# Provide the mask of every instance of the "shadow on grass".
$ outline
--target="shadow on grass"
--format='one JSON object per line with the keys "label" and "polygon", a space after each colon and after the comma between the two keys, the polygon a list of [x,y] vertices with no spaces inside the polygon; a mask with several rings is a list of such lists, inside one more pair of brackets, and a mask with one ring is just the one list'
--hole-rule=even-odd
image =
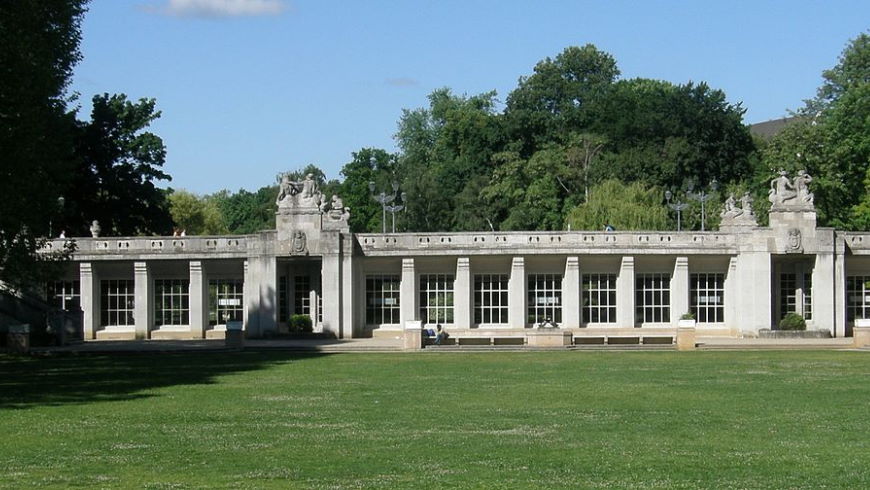
{"label": "shadow on grass", "polygon": [[50,357],[34,358],[0,355],[0,408],[26,408],[39,405],[56,405],[139,399],[153,396],[147,390],[176,385],[213,383],[216,376],[229,373],[252,371],[292,360],[310,359],[324,355],[315,353],[265,352],[244,352],[150,353]]}

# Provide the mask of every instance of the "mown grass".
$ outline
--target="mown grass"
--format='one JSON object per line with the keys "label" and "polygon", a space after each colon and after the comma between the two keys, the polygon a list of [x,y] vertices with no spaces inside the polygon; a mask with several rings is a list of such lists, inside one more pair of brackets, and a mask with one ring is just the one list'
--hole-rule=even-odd
{"label": "mown grass", "polygon": [[870,488],[870,354],[863,352],[551,352],[304,355],[266,352],[141,355],[31,359],[0,356],[0,488],[50,487],[225,488],[835,488]]}

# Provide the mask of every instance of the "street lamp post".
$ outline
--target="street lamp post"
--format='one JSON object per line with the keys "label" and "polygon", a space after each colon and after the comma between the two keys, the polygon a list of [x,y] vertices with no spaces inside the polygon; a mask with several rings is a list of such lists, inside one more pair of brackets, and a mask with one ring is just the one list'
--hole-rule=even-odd
{"label": "street lamp post", "polygon": [[674,197],[673,193],[669,189],[665,193],[666,200],[669,207],[676,212],[677,216],[677,231],[681,231],[681,214],[684,209],[689,205],[677,199],[672,205],[670,201]]}
{"label": "street lamp post", "polygon": [[718,182],[714,179],[710,182],[709,189],[710,187],[710,192],[700,189],[696,192],[692,192],[693,185],[690,181],[687,196],[692,199],[699,201],[701,205],[701,231],[705,231],[705,203],[713,197],[712,192],[716,190],[718,186]]}
{"label": "street lamp post", "polygon": [[406,192],[401,192],[401,202],[404,204],[393,204],[385,206],[386,211],[390,212],[392,216],[392,233],[395,233],[395,213],[402,211],[405,207],[407,196]]}
{"label": "street lamp post", "polygon": [[[395,232],[395,212],[404,208],[404,205],[393,206],[392,203],[395,202],[398,197],[398,191],[399,187],[398,183],[392,183],[393,194],[388,194],[385,192],[376,193],[376,182],[370,181],[368,185],[374,199],[382,205],[382,233],[386,234],[386,212],[389,210],[393,215],[393,232]],[[402,193],[402,202],[404,203],[405,193]]]}

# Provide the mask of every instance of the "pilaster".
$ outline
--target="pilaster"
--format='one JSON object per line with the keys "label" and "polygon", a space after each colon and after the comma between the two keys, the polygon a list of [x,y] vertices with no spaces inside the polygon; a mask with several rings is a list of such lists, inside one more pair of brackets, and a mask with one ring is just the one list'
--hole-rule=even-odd
{"label": "pilaster", "polygon": [[508,314],[509,326],[512,328],[526,328],[526,307],[527,285],[524,257],[513,257],[511,267],[511,274],[509,280],[509,309]]}
{"label": "pilaster", "polygon": [[342,304],[342,290],[341,257],[339,253],[324,253],[322,257],[321,270],[321,281],[323,298],[322,302],[323,315],[322,332],[328,335],[338,338],[342,338],[342,324],[341,320]]}
{"label": "pilaster", "polygon": [[689,311],[690,305],[690,285],[688,257],[682,256],[678,256],[675,260],[674,268],[670,283],[671,293],[671,322],[673,326],[677,326],[681,316]]}
{"label": "pilaster", "polygon": [[738,283],[737,274],[738,260],[735,255],[729,258],[729,263],[724,283],[724,323],[727,328],[735,329],[739,329],[737,303],[738,305]]}
{"label": "pilaster", "polygon": [[[204,338],[208,323],[208,283],[204,268],[204,264],[200,261],[190,261],[189,264],[189,310],[191,336],[194,338]],[[222,323],[219,318],[218,323]]]}
{"label": "pilaster", "polygon": [[400,321],[403,328],[410,321],[416,320],[418,315],[417,308],[418,299],[417,296],[417,284],[415,264],[414,258],[403,258],[402,261],[400,293]]}
{"label": "pilaster", "polygon": [[83,262],[79,264],[81,305],[83,312],[83,328],[85,340],[91,340],[96,338],[96,332],[100,325],[100,294],[99,290],[100,282],[93,264],[89,262]]}
{"label": "pilaster", "polygon": [[473,319],[472,312],[472,282],[470,260],[468,257],[459,257],[457,260],[455,281],[454,284],[454,327],[459,328],[471,328]]}
{"label": "pilaster", "polygon": [[617,307],[617,327],[630,328],[635,327],[635,262],[633,256],[623,256],[621,262],[619,274],[616,281]]}
{"label": "pilaster", "polygon": [[566,260],[565,272],[563,277],[562,286],[562,290],[563,326],[567,328],[578,328],[581,326],[580,303],[580,274],[579,257],[575,256],[569,256]]}
{"label": "pilaster", "polygon": [[[343,247],[342,249],[343,253],[341,258],[342,296],[342,307],[341,311],[342,319],[342,326],[339,338],[352,338],[354,335],[354,313],[356,301],[354,294],[354,276],[355,266],[352,252],[353,248],[352,236],[342,234]],[[316,306],[317,303],[311,303]],[[321,297],[318,301],[322,301]]]}
{"label": "pilaster", "polygon": [[812,321],[816,329],[827,329],[834,333],[836,329],[835,309],[837,284],[836,279],[836,266],[834,253],[816,253],[815,263],[812,274]]}
{"label": "pilaster", "polygon": [[763,328],[770,328],[772,320],[772,313],[773,293],[771,285],[772,271],[771,254],[766,252],[743,251],[737,258],[737,302],[736,306],[737,315],[736,324],[741,331],[757,332]]}
{"label": "pilaster", "polygon": [[145,339],[149,338],[153,324],[152,303],[154,295],[150,269],[147,262],[134,262],[134,312],[135,334],[136,339]]}

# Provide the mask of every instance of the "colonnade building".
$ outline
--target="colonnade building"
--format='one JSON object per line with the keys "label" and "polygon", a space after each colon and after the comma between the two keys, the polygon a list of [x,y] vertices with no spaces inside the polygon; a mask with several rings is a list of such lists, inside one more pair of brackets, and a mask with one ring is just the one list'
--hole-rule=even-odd
{"label": "colonnade building", "polygon": [[[685,312],[694,315],[698,335],[739,337],[774,327],[788,311],[803,315],[810,330],[829,330],[833,336],[850,336],[853,322],[870,316],[870,233],[844,232],[817,226],[812,196],[796,177],[792,182],[783,175],[771,183],[770,226],[758,227],[747,197],[739,207],[733,197],[726,203],[720,230],[672,232],[612,231],[412,233],[350,233],[347,210],[336,196],[326,202],[313,182],[283,182],[277,202],[276,229],[244,236],[94,237],[76,239],[77,249],[63,279],[49,284],[49,296],[59,307],[83,309],[85,339],[220,338],[229,322],[242,322],[247,337],[266,337],[287,331],[291,314],[310,315],[316,330],[340,338],[398,335],[408,322],[417,320],[426,325],[440,324],[453,334],[487,331],[507,332],[532,328],[548,320],[578,337],[605,332],[673,332]],[[48,248],[63,247],[63,240],[54,240]]]}

